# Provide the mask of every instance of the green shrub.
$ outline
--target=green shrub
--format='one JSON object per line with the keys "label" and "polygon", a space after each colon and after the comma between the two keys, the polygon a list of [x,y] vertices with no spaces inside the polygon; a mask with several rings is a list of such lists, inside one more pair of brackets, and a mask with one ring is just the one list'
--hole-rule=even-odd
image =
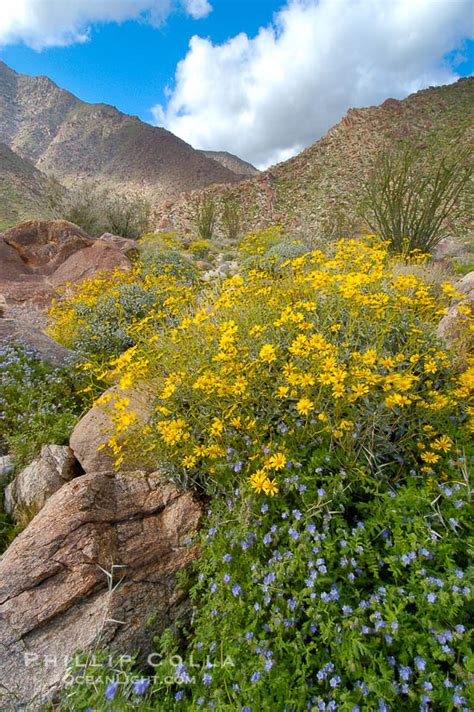
{"label": "green shrub", "polygon": [[370,177],[365,181],[362,208],[363,216],[370,228],[383,239],[389,242],[393,251],[399,253],[408,253],[416,249],[429,254],[445,235],[447,221],[453,222],[461,209],[463,197],[467,196],[471,184],[472,166],[470,159],[470,146],[464,147],[458,142],[440,157],[433,152],[424,155],[419,147],[408,146],[400,150],[386,149],[381,152],[374,165]]}
{"label": "green shrub", "polygon": [[282,265],[291,261],[308,253],[310,249],[306,245],[299,242],[282,241],[282,242],[275,244],[266,251],[263,257],[265,269],[266,264],[280,270]]}
{"label": "green shrub", "polygon": [[210,196],[204,196],[196,207],[195,210],[195,223],[197,232],[201,240],[212,240],[216,226],[217,214],[215,200]]}
{"label": "green shrub", "polygon": [[237,203],[229,199],[225,199],[223,205],[221,216],[222,225],[225,237],[231,242],[235,242],[238,238],[241,230],[241,220],[239,207]]}
{"label": "green shrub", "polygon": [[[133,670],[133,675],[151,676],[135,689],[127,671],[124,682],[108,663],[96,672],[96,685],[73,684],[67,693],[67,709],[83,710],[113,701],[113,709],[186,711],[199,709],[301,712],[305,710],[469,710],[468,684],[472,666],[469,638],[472,569],[468,548],[472,539],[470,466],[473,458],[469,400],[474,374],[474,363],[463,364],[442,348],[433,333],[453,287],[448,284],[431,286],[419,275],[396,272],[385,243],[369,239],[339,241],[325,254],[319,251],[296,257],[284,272],[254,271],[228,279],[195,309],[185,309],[179,324],[157,336],[144,325],[132,358],[117,367],[115,375],[133,379],[139,356],[147,358],[139,377],[156,390],[152,416],[146,424],[134,421],[127,431],[127,412],[116,417],[115,455],[123,457],[122,446],[142,457],[144,450],[178,484],[203,490],[212,500],[199,541],[199,558],[180,583],[192,596],[194,607],[191,623],[167,631],[156,643],[161,662],[152,670]],[[253,235],[243,242],[244,255],[261,257],[278,244],[278,229]]]}
{"label": "green shrub", "polygon": [[210,254],[210,243],[206,240],[195,240],[190,243],[188,247],[188,251],[193,255],[199,258],[204,259]]}
{"label": "green shrub", "polygon": [[298,242],[282,241],[272,245],[261,255],[255,255],[245,258],[242,262],[242,269],[246,271],[255,269],[278,273],[291,265],[291,261],[297,258],[309,253],[310,249],[305,245]]}
{"label": "green shrub", "polygon": [[46,190],[46,200],[52,217],[65,219],[78,225],[89,234],[93,236],[99,236],[105,232],[109,232],[125,237],[135,239],[141,236],[150,225],[151,217],[151,207],[145,198],[139,194],[117,194],[109,189],[102,189],[95,183],[81,183],[67,190],[54,178],[50,178]]}
{"label": "green shrub", "polygon": [[118,285],[112,294],[104,293],[93,306],[86,304],[77,304],[76,313],[81,325],[77,330],[74,342],[70,346],[78,351],[88,354],[103,354],[118,355],[133,345],[134,341],[130,331],[130,326],[146,316],[157,302],[157,295],[154,291],[145,289],[144,285],[132,282]]}
{"label": "green shrub", "polygon": [[[192,302],[195,290],[186,283],[185,275],[194,274],[194,268],[178,252],[176,260],[171,250],[167,248],[160,251],[152,250],[146,263],[138,262],[131,272],[104,272],[85,280],[67,295],[53,304],[49,312],[50,323],[48,333],[62,345],[93,358],[95,362],[105,363],[128,349],[136,343],[136,332],[143,323],[156,332],[173,322],[184,303]],[[181,279],[176,278],[174,274],[180,275]]]}
{"label": "green shrub", "polygon": [[72,362],[59,366],[44,361],[37,352],[26,346],[4,341],[0,346],[0,370],[2,374],[0,381],[0,444],[13,455],[17,468],[26,465],[40,452],[42,446],[46,444],[67,444],[72,427],[91,399],[82,391],[86,384]]}
{"label": "green shrub", "polygon": [[141,264],[143,273],[157,276],[162,275],[168,275],[186,282],[194,282],[197,278],[197,271],[191,261],[187,259],[177,250],[155,242],[151,244],[146,243],[141,246],[139,259]]}

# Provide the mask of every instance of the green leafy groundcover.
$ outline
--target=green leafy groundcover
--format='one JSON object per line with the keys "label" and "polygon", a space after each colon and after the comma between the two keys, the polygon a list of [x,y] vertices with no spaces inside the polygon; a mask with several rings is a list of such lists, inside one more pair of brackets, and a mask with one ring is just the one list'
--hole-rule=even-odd
{"label": "green leafy groundcover", "polygon": [[15,466],[20,467],[26,465],[38,454],[42,445],[51,443],[62,444],[67,442],[71,431],[77,419],[90,404],[92,396],[85,392],[86,380],[76,368],[74,363],[68,362],[58,365],[44,359],[36,350],[25,344],[4,340],[0,344],[0,449],[11,452],[15,458]]}
{"label": "green leafy groundcover", "polygon": [[413,472],[397,483],[365,473],[363,469],[341,470],[320,447],[303,466],[291,461],[278,496],[264,499],[235,490],[229,498],[215,501],[209,513],[191,594],[196,605],[190,630],[167,632],[160,641],[154,667],[145,674],[105,663],[99,670],[92,668],[65,691],[61,709],[88,710],[239,710],[243,712],[317,710],[470,710],[468,682],[473,670],[469,633],[472,626],[469,548],[473,541],[467,464],[460,452],[452,458],[448,481],[435,485]]}

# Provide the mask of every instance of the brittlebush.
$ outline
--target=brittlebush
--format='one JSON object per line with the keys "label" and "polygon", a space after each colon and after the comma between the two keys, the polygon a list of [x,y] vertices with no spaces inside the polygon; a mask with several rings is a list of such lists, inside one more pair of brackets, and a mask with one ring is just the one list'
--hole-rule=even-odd
{"label": "brittlebush", "polygon": [[[109,442],[119,465],[125,457],[148,460],[182,484],[198,486],[214,495],[202,531],[189,545],[199,542],[199,558],[182,586],[189,589],[194,608],[181,636],[175,624],[159,639],[152,655],[153,671],[122,666],[120,662],[85,663],[61,701],[61,709],[84,710],[112,705],[114,710],[217,710],[228,711],[338,710],[342,712],[469,709],[469,609],[472,599],[469,541],[472,534],[469,435],[472,413],[469,403],[474,377],[474,362],[445,350],[433,334],[454,292],[450,284],[431,287],[407,268],[401,276],[387,254],[387,245],[371,238],[338,242],[326,252],[310,252],[268,271],[254,270],[232,278],[175,315],[176,322],[159,331],[151,315],[134,326],[135,345],[110,363],[103,373],[121,394],[110,403],[114,428]],[[243,241],[244,258],[263,255],[279,232],[272,229]],[[154,395],[147,423],[130,406],[128,388],[145,388]],[[460,303],[460,330],[469,330],[469,310]],[[163,633],[163,617],[158,614],[155,633]],[[417,253],[411,257],[418,265],[424,258]]]}
{"label": "brittlebush", "polygon": [[[470,413],[467,399],[473,380],[472,365],[456,376],[451,356],[434,337],[435,328],[454,293],[450,283],[434,288],[413,273],[395,275],[386,244],[369,237],[363,240],[342,240],[325,253],[317,250],[282,264],[278,274],[256,270],[227,279],[212,299],[202,299],[198,307],[184,309],[176,323],[157,338],[154,320],[150,315],[134,326],[134,356],[112,365],[111,378],[126,383],[149,381],[155,394],[152,418],[145,424],[134,420],[127,429],[124,412],[114,415],[117,432],[111,434],[110,444],[120,462],[126,452],[131,456],[140,430],[138,457],[168,463],[173,478],[183,483],[195,482],[211,493],[243,482],[257,493],[276,495],[283,471],[308,458],[315,444],[322,445],[346,467],[362,465],[373,473],[396,480],[412,469],[432,479],[447,477],[447,469],[460,427],[466,428]],[[250,243],[255,255],[260,251],[257,234],[245,243],[247,256]],[[469,329],[469,310],[460,305],[460,318]],[[262,245],[274,238],[275,230],[261,236]],[[414,262],[420,262],[424,256],[413,255]]]}

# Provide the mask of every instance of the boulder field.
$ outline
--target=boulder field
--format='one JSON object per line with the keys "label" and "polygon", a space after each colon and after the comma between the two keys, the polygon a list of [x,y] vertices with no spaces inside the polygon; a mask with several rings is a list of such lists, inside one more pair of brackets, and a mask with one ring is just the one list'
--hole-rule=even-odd
{"label": "boulder field", "polygon": [[126,254],[134,247],[132,241],[108,234],[94,240],[80,228],[66,220],[32,220],[8,229],[0,234],[0,292],[9,304],[16,305],[27,303],[41,307],[47,306],[58,293],[58,289],[69,283],[77,283],[101,271],[117,269],[130,271],[131,263]]}

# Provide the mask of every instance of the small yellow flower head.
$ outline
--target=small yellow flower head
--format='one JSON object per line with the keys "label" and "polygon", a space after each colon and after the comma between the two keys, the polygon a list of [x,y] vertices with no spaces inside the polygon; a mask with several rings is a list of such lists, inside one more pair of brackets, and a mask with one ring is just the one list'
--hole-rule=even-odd
{"label": "small yellow flower head", "polygon": [[267,478],[264,483],[263,485],[263,489],[266,495],[269,496],[275,496],[278,492],[279,490],[276,482],[276,478],[271,480]]}
{"label": "small yellow flower head", "polygon": [[315,405],[313,401],[305,397],[303,397],[297,402],[296,407],[299,413],[306,416],[315,409]]}
{"label": "small yellow flower head", "polygon": [[258,493],[262,492],[264,488],[264,485],[268,480],[267,476],[263,470],[258,470],[249,478],[250,484],[253,489]]}
{"label": "small yellow flower head", "polygon": [[278,471],[284,469],[287,461],[285,456],[282,452],[277,452],[269,458],[267,464],[269,469]]}
{"label": "small yellow flower head", "polygon": [[429,452],[423,452],[421,456],[421,458],[424,462],[428,463],[433,464],[439,461],[440,457],[439,455],[433,452],[427,451]]}
{"label": "small yellow flower head", "polygon": [[266,344],[261,347],[259,354],[261,360],[267,363],[270,363],[276,361],[276,351],[274,346],[270,344]]}
{"label": "small yellow flower head", "polygon": [[163,421],[159,423],[157,427],[164,442],[169,445],[174,445],[184,440],[186,440],[190,437],[187,424],[183,419],[174,419],[176,420]]}
{"label": "small yellow flower head", "polygon": [[425,361],[424,368],[425,373],[436,373],[438,369],[437,368],[436,362],[432,359],[430,358]]}
{"label": "small yellow flower head", "polygon": [[433,441],[432,446],[433,450],[440,450],[444,452],[448,452],[452,447],[453,443],[450,437],[446,435],[443,435]]}

